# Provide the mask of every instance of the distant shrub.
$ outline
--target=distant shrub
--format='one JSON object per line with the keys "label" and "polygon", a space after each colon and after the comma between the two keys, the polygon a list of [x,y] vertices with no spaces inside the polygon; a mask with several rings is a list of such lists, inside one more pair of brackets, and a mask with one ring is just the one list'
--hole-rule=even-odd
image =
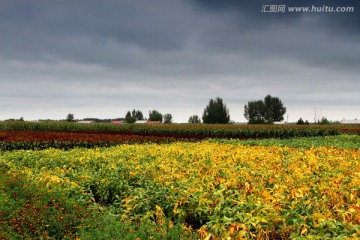
{"label": "distant shrub", "polygon": [[308,120],[304,121],[301,117],[297,122],[296,124],[299,125],[309,125],[309,124]]}

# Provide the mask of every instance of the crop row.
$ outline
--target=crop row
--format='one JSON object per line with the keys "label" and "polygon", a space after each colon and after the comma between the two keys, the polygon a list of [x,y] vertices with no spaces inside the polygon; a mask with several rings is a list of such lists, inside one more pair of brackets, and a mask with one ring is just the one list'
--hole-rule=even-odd
{"label": "crop row", "polygon": [[[79,132],[44,132],[22,131],[0,131],[0,150],[38,149],[54,148],[69,149],[76,147],[84,147],[88,148],[95,147],[106,147],[126,143],[142,143],[146,142],[167,143],[177,140],[184,140],[171,135],[142,135],[126,134],[117,132],[113,133]],[[193,139],[185,139],[188,141],[195,140]]]}
{"label": "crop row", "polygon": [[283,146],[301,148],[307,148],[324,146],[329,147],[339,148],[354,149],[360,149],[360,135],[351,135],[344,134],[335,136],[313,137],[306,137],[286,139],[256,139],[258,140],[250,139],[246,140],[230,139],[214,139],[210,141],[227,144],[229,143],[237,145],[241,144],[255,146]]}
{"label": "crop row", "polygon": [[307,237],[313,239],[330,239],[335,237],[342,239],[360,237],[360,150],[328,147],[306,148],[295,148],[272,146],[252,146],[204,141],[195,143],[179,142],[164,145],[152,144],[127,144],[109,148],[79,149],[64,151],[53,149],[38,151],[23,151],[3,152],[0,156],[0,168],[8,173],[21,174],[47,186],[49,191],[58,190],[80,194],[84,198],[108,208],[119,220],[135,222],[146,219],[158,227],[159,231],[170,228],[173,224],[180,224],[203,239],[251,238],[258,239],[283,239]]}
{"label": "crop row", "polygon": [[341,133],[360,133],[360,128],[355,126],[350,126],[346,127],[340,126],[324,126],[312,125],[308,126],[288,125],[259,125],[213,124],[121,124],[117,125],[113,124],[81,124],[62,122],[0,122],[0,131],[33,131],[52,132],[56,131],[63,132],[88,132],[107,133],[111,132],[131,134],[154,135],[160,135],[167,134],[188,136],[229,138],[282,138],[301,137],[318,136],[337,135]]}

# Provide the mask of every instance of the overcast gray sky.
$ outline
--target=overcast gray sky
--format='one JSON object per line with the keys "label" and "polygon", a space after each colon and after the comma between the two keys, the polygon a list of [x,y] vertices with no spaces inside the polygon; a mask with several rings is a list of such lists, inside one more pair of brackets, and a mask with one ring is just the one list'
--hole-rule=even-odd
{"label": "overcast gray sky", "polygon": [[[22,117],[26,120],[47,119],[64,119],[68,113],[73,113],[77,119],[88,117],[109,118],[124,117],[128,110],[139,109],[147,117],[149,110],[155,109],[164,114],[171,113],[175,122],[187,122],[189,116],[196,114],[200,116],[211,98],[221,97],[229,108],[231,119],[237,122],[244,122],[244,106],[248,101],[262,99],[268,94],[279,97],[286,107],[289,121],[297,121],[300,117],[314,122],[315,111],[318,117],[324,116],[331,120],[360,119],[360,0],[186,0],[0,0],[0,120]],[[354,12],[314,12],[298,13],[290,12],[289,7],[313,7],[354,7]],[[285,5],[285,12],[270,12],[275,8],[267,5]]]}

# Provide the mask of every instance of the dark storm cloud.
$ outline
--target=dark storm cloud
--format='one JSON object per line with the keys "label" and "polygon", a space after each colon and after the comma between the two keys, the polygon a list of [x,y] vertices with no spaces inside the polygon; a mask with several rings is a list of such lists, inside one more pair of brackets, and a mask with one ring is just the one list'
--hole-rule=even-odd
{"label": "dark storm cloud", "polygon": [[[6,112],[44,109],[53,113],[60,108],[64,116],[72,107],[89,117],[91,106],[99,112],[112,111],[121,105],[124,115],[129,108],[144,108],[145,115],[148,109],[159,107],[163,111],[173,112],[184,120],[192,114],[200,114],[210,97],[225,96],[229,106],[236,109],[235,120],[243,118],[241,111],[246,101],[260,99],[269,93],[280,96],[287,103],[294,106],[302,102],[307,106],[314,104],[331,105],[355,105],[359,103],[357,96],[360,91],[359,77],[360,49],[359,0],[301,0],[259,0],[255,1],[227,0],[135,0],[74,0],[2,0],[0,4],[0,100],[0,106]],[[263,4],[283,4],[295,6],[327,5],[332,6],[355,6],[355,13],[261,13]],[[32,107],[23,108],[24,101]]]}
{"label": "dark storm cloud", "polygon": [[[245,32],[257,29],[264,29],[275,26],[290,26],[293,28],[299,28],[299,31],[303,31],[305,37],[307,32],[302,29],[304,22],[309,22],[311,28],[321,32],[327,32],[336,36],[345,35],[355,39],[353,40],[359,43],[360,37],[360,1],[354,0],[270,0],[225,0],[221,1],[213,0],[187,0],[199,11],[206,11],[220,15],[226,13],[231,13],[234,17],[233,21],[234,29]],[[348,13],[330,13],[326,12],[306,13],[296,13],[287,11],[284,13],[266,13],[262,12],[262,8],[269,5],[284,5],[287,7],[315,7],[319,8],[324,7],[331,7],[335,9],[338,7],[353,7],[355,11]]]}
{"label": "dark storm cloud", "polygon": [[[197,3],[197,9],[212,11],[209,15],[197,15],[180,4],[172,4],[165,1],[154,1],[150,3],[143,1],[48,1],[42,0],[32,1],[22,1],[5,1],[0,9],[1,31],[2,32],[0,49],[2,58],[36,60],[49,62],[63,59],[78,62],[84,62],[128,69],[141,67],[156,72],[163,64],[168,69],[174,68],[193,71],[190,65],[179,67],[179,62],[186,60],[182,51],[191,43],[204,52],[226,51],[251,55],[251,57],[291,57],[295,51],[299,58],[306,58],[313,62],[322,63],[322,59],[331,59],[335,56],[347,55],[345,46],[338,42],[339,32],[325,19],[337,19],[338,15],[324,16],[318,14],[313,17],[308,15],[303,17],[299,14],[262,14],[259,8],[265,1],[208,1],[202,0],[192,1],[192,6]],[[360,24],[351,24],[352,16],[357,14],[341,14],[343,18],[350,19],[346,26],[360,26]],[[348,66],[355,60],[345,56],[340,62]],[[322,38],[324,33],[335,40],[336,46]],[[201,72],[206,66],[206,61],[199,64],[194,62]],[[358,43],[359,37],[352,30],[353,41]],[[295,1],[305,6],[309,1]],[[345,36],[344,44],[349,45],[349,38]],[[214,68],[211,62],[209,71]],[[328,0],[328,4],[335,2]],[[176,12],[178,6],[180,13]],[[317,4],[323,1],[317,0]],[[286,16],[286,22],[282,16]]]}
{"label": "dark storm cloud", "polygon": [[[211,31],[216,34],[202,41],[204,47],[213,50],[236,52],[248,55],[252,58],[267,59],[286,58],[306,65],[333,68],[357,69],[359,64],[359,51],[358,44],[360,40],[360,2],[356,0],[340,1],[336,0],[296,1],[292,0],[274,1],[263,0],[253,1],[226,0],[222,1],[210,0],[188,0],[196,10],[202,12],[209,12],[216,16],[222,16],[223,25],[215,25],[205,35],[209,36]],[[302,7],[313,6],[329,6],[334,8],[339,6],[354,7],[355,11],[351,13],[261,13],[261,6],[270,4]]]}
{"label": "dark storm cloud", "polygon": [[[80,61],[104,61],[115,62],[111,55],[108,60],[96,53],[98,47],[109,46],[114,42],[121,48],[129,47],[127,45],[136,46],[142,49],[157,51],[175,50],[183,48],[184,39],[190,32],[186,30],[191,23],[191,17],[180,18],[172,15],[173,5],[162,1],[156,6],[157,1],[145,5],[143,1],[67,1],[51,1],[40,0],[36,1],[5,1],[0,9],[0,29],[2,33],[1,40],[1,46],[2,57],[48,59],[49,55],[61,58],[66,58],[71,55]],[[93,52],[87,54],[91,45]],[[86,47],[86,40],[90,46]]]}
{"label": "dark storm cloud", "polygon": [[[244,30],[257,28],[262,29],[275,24],[280,26],[285,25],[294,25],[294,28],[305,19],[314,19],[317,21],[312,21],[315,27],[322,31],[327,31],[336,32],[339,34],[360,35],[360,1],[356,0],[270,0],[225,0],[221,1],[215,0],[186,0],[199,11],[205,11],[220,15],[226,13],[231,13],[239,19],[238,23],[238,27]],[[266,13],[262,12],[262,7],[266,5],[284,5],[287,7],[311,7],[313,6],[319,8],[326,6],[335,8],[338,7],[353,7],[355,11],[348,13],[339,12],[339,13],[320,12],[312,13],[297,13],[285,11],[284,13]],[[236,18],[232,20],[236,21]]]}

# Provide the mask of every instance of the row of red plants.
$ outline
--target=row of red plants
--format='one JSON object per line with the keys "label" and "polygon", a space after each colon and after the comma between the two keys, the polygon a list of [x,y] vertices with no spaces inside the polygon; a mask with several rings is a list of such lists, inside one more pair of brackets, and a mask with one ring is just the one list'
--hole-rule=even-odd
{"label": "row of red plants", "polygon": [[360,126],[343,126],[339,127],[339,129],[340,133],[345,134],[355,134],[360,135]]}
{"label": "row of red plants", "polygon": [[84,141],[93,143],[102,142],[147,142],[152,141],[156,142],[180,137],[173,135],[143,135],[127,133],[116,133],[112,132],[108,133],[100,132],[46,132],[21,131],[0,131],[0,141],[15,142],[24,142],[61,141],[70,141],[79,142]]}
{"label": "row of red plants", "polygon": [[[102,131],[90,131],[88,132],[84,131],[80,132],[76,131],[68,132],[46,132],[24,131],[0,131],[0,142],[4,141],[7,142],[42,142],[46,141],[51,142],[64,142],[68,141],[77,142],[84,142],[95,143],[104,142],[125,143],[160,142],[164,142],[184,140],[195,140],[202,139],[210,137],[204,134],[200,135],[190,134],[162,133],[136,133],[129,131],[116,132],[114,131],[110,132]],[[243,136],[242,139],[247,139],[250,137]]]}
{"label": "row of red plants", "polygon": [[152,142],[159,143],[167,143],[175,141],[195,141],[204,138],[204,136],[187,136],[175,134],[140,134],[112,132],[104,133],[106,132],[45,132],[23,131],[0,131],[0,150],[32,149],[59,148],[68,149],[76,147],[105,147],[119,144]]}

